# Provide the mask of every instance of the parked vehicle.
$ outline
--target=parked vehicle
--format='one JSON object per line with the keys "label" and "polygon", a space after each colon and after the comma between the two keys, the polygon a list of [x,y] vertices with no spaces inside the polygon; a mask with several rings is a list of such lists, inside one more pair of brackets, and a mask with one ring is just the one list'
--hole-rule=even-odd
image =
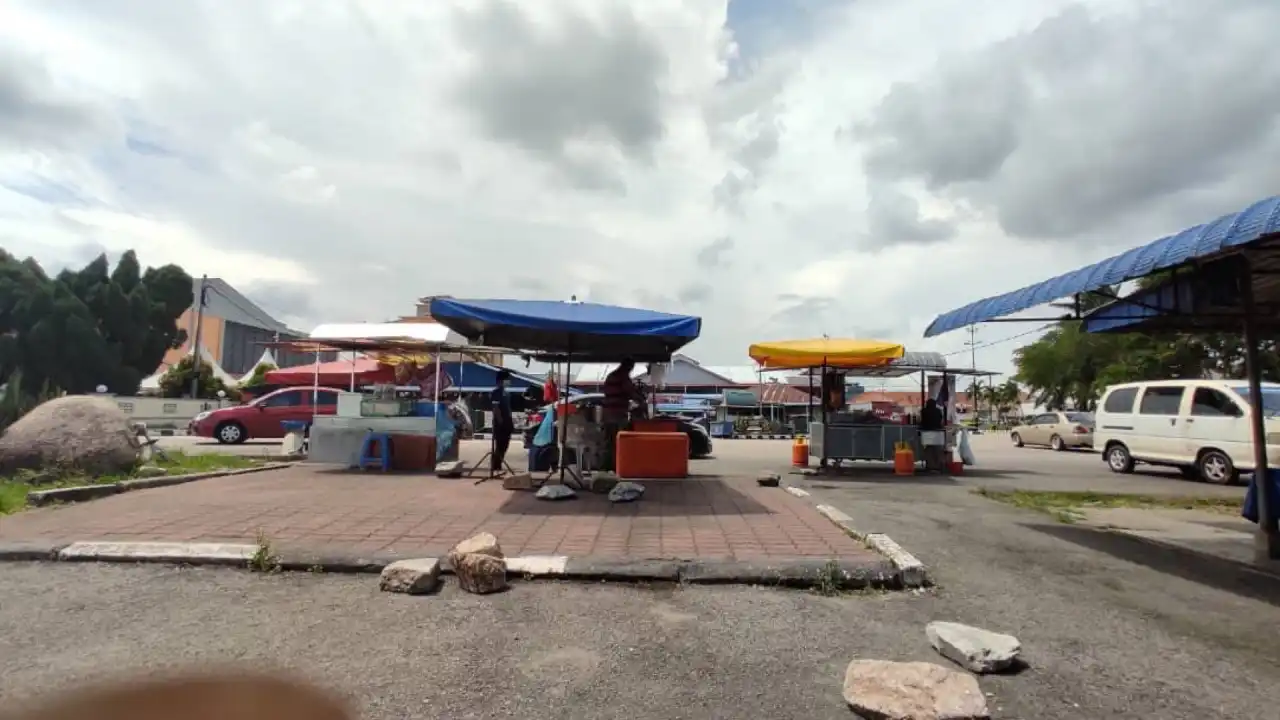
{"label": "parked vehicle", "polygon": [[[1096,415],[1095,442],[1109,468],[1116,473],[1131,473],[1136,463],[1176,467],[1187,477],[1218,484],[1237,483],[1242,470],[1250,473],[1255,467],[1247,383],[1240,380],[1169,380],[1130,383],[1107,387]],[[1263,383],[1262,392],[1268,463],[1272,468],[1280,464],[1280,383]]]}
{"label": "parked vehicle", "polygon": [[[712,451],[712,442],[708,431],[700,425],[677,415],[658,414],[653,419],[663,419],[675,421],[681,431],[686,433],[689,437],[690,458],[699,458],[709,456]],[[528,422],[523,434],[524,448],[531,447],[536,432],[546,414],[552,411],[552,404],[548,404],[528,415]],[[576,396],[571,400],[577,411],[585,411],[600,406],[603,400],[603,394],[594,393]]]}
{"label": "parked vehicle", "polygon": [[1015,446],[1022,447],[1027,444],[1048,446],[1058,452],[1071,448],[1093,448],[1095,419],[1092,413],[1065,411],[1057,411],[1037,414],[1027,419],[1010,431],[1010,438]]}
{"label": "parked vehicle", "polygon": [[188,425],[188,434],[215,439],[222,444],[238,444],[250,439],[282,439],[285,434],[281,423],[287,421],[310,421],[313,415],[334,415],[336,411],[338,391],[331,388],[318,387],[290,387],[266,394],[248,403],[199,413]]}

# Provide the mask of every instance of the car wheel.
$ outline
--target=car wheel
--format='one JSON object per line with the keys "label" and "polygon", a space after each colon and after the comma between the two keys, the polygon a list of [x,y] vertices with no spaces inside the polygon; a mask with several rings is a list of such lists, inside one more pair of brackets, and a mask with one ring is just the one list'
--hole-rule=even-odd
{"label": "car wheel", "polygon": [[1239,474],[1230,458],[1222,451],[1211,449],[1202,452],[1197,461],[1197,468],[1200,478],[1209,483],[1222,485],[1235,484],[1238,480]]}
{"label": "car wheel", "polygon": [[222,444],[241,444],[247,440],[247,433],[244,427],[238,422],[224,422],[217,426],[214,432],[214,436],[217,441]]}
{"label": "car wheel", "polygon": [[1015,447],[1023,447],[1024,443],[1019,433],[1015,432],[1011,434],[1011,439]]}
{"label": "car wheel", "polygon": [[1109,468],[1112,472],[1124,474],[1132,473],[1134,468],[1135,463],[1127,448],[1123,445],[1118,443],[1108,447],[1105,453],[1106,462]]}
{"label": "car wheel", "polygon": [[1050,437],[1050,447],[1056,451],[1061,451],[1065,450],[1065,446],[1064,442],[1060,436],[1055,434]]}

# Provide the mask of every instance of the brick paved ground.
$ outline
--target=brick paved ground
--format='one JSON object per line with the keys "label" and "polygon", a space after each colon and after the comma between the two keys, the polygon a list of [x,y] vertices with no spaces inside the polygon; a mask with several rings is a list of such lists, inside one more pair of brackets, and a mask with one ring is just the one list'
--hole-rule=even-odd
{"label": "brick paved ground", "polygon": [[814,511],[812,504],[776,488],[759,488],[753,479],[701,477],[671,481],[645,481],[646,496],[635,504],[610,504],[604,496],[582,493],[578,499],[558,503],[535,500],[532,493],[506,491],[495,481],[476,486],[471,481],[424,476],[345,473],[298,466],[283,470],[206,480],[179,486],[135,492],[79,504],[32,510],[0,518],[0,540],[108,540],[253,541],[259,532],[279,547],[311,551],[392,552],[408,555],[440,554],[472,533],[486,530],[498,536],[508,554],[555,554],[634,558],[701,558],[864,557],[871,553]]}

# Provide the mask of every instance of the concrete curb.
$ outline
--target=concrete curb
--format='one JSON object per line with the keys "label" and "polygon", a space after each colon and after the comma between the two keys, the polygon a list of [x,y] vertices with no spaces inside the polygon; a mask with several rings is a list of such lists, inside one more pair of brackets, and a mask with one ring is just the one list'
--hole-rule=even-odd
{"label": "concrete curb", "polygon": [[293,466],[294,462],[269,462],[262,465],[249,468],[134,479],[111,483],[32,491],[27,493],[27,505],[34,507],[40,507],[55,503],[87,501],[131,491],[172,486],[206,479],[268,471]]}
{"label": "concrete curb", "polygon": [[[653,582],[758,585],[799,588],[854,589],[902,587],[901,574],[891,561],[875,559],[801,558],[760,561],[653,559],[625,560],[605,557],[521,556],[506,558],[508,575],[515,578],[604,582]],[[240,543],[78,541],[69,543],[27,542],[0,544],[0,561],[36,561],[170,564],[192,566],[247,567],[261,550],[257,545]],[[411,558],[396,554],[350,555],[339,553],[316,553],[285,551],[267,558],[271,567],[286,571],[376,574],[392,562]],[[440,558],[442,573],[453,574],[445,558]]]}
{"label": "concrete curb", "polygon": [[853,537],[887,558],[895,569],[902,586],[908,588],[926,587],[932,584],[926,567],[916,558],[883,533],[863,533],[854,526],[852,518],[835,507],[828,505],[816,505],[818,512]]}

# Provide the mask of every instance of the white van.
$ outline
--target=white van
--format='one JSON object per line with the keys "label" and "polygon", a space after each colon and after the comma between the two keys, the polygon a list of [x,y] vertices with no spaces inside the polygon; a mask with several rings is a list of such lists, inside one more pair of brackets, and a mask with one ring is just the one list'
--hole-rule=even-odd
{"label": "white van", "polygon": [[[1130,473],[1136,463],[1178,467],[1185,476],[1219,484],[1237,483],[1240,471],[1253,471],[1254,463],[1248,384],[1240,380],[1204,380],[1199,379],[1138,382],[1108,386],[1095,413],[1094,447],[1101,449],[1103,460],[1114,473]],[[1280,467],[1280,384],[1263,382],[1262,391],[1269,467]]]}

